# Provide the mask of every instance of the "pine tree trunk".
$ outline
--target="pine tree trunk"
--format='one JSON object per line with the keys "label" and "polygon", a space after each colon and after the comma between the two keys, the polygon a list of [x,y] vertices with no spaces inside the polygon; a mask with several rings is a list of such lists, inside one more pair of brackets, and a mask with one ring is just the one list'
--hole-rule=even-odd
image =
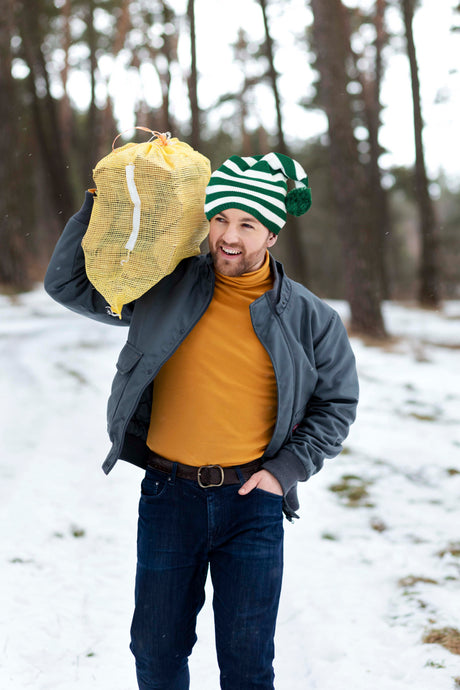
{"label": "pine tree trunk", "polygon": [[196,45],[195,13],[194,4],[194,0],[188,0],[187,9],[187,14],[189,22],[191,50],[191,68],[188,80],[188,85],[191,114],[191,145],[195,150],[199,150],[201,145],[201,135],[200,128],[201,122],[200,111],[198,102],[197,87],[198,77],[197,68]]}
{"label": "pine tree trunk", "polygon": [[438,261],[439,248],[434,207],[429,191],[428,179],[426,171],[422,136],[423,128],[417,58],[413,33],[413,24],[414,4],[413,0],[403,0],[402,5],[407,45],[407,52],[410,65],[413,105],[414,129],[416,157],[415,170],[416,185],[420,224],[421,252],[419,275],[419,300],[421,305],[430,308],[435,308],[439,306],[440,300],[439,270]]}
{"label": "pine tree trunk", "polygon": [[16,85],[11,73],[11,41],[13,33],[14,11],[14,0],[0,0],[1,21],[0,26],[0,59],[2,67],[0,71],[0,120],[2,124],[2,133],[0,137],[0,187],[2,191],[0,197],[0,287],[15,290],[23,290],[30,286],[27,267],[28,254],[27,249],[27,240],[31,230],[33,200],[27,202],[26,185],[22,168],[21,131],[18,124],[20,120],[20,109],[18,101]]}
{"label": "pine tree trunk", "polygon": [[311,0],[314,18],[313,33],[319,71],[321,79],[321,99],[328,118],[332,177],[339,218],[339,230],[342,242],[346,290],[351,312],[351,329],[353,333],[378,338],[386,337],[380,306],[380,282],[375,270],[375,230],[373,223],[372,197],[364,169],[360,162],[352,124],[353,116],[350,99],[347,89],[348,79],[346,68],[351,60],[350,36],[344,8],[340,0]]}
{"label": "pine tree trunk", "polygon": [[96,88],[97,52],[97,38],[94,24],[95,4],[95,0],[87,0],[86,19],[90,67],[90,102],[87,117],[87,121],[85,135],[85,155],[82,161],[83,166],[82,175],[82,179],[86,179],[88,167],[92,169],[98,161],[99,142],[101,134],[100,130],[99,113],[96,102]]}
{"label": "pine tree trunk", "polygon": [[[174,62],[177,61],[177,47],[178,39],[177,32],[173,34],[163,34],[163,42],[162,57],[165,63],[160,70],[157,59],[156,64],[156,68],[160,79],[162,94],[162,101],[161,108],[162,118],[161,131],[173,133],[175,130],[175,123],[171,111],[171,105],[170,94],[172,77],[171,68]],[[162,2],[162,20],[163,24],[174,23],[174,12],[167,2]],[[196,64],[194,69],[196,70]]]}
{"label": "pine tree trunk", "polygon": [[[298,218],[289,215],[286,227],[283,233],[283,238],[289,262],[289,271],[294,279],[305,284],[308,282],[308,263],[303,241],[302,237],[303,233],[302,229],[302,225]],[[267,4],[266,0],[258,0],[262,11],[265,34],[265,43],[266,55],[269,65],[268,72],[275,103],[277,134],[278,143],[277,152],[290,156],[290,153],[284,137],[284,130],[280,96],[278,86],[278,77],[274,63],[274,48],[267,15]]]}
{"label": "pine tree trunk", "polygon": [[384,17],[387,0],[377,0],[375,8],[374,25],[376,30],[375,51],[375,68],[373,76],[370,78],[360,72],[364,106],[369,137],[369,180],[373,196],[373,212],[376,235],[375,239],[376,243],[375,261],[380,281],[382,298],[390,300],[390,289],[387,266],[388,242],[390,238],[390,224],[389,219],[388,196],[382,185],[382,175],[379,163],[381,150],[378,138],[379,132],[381,111],[380,94],[382,78],[382,51],[385,41]]}
{"label": "pine tree trunk", "polygon": [[[31,103],[31,109],[37,141],[40,149],[43,167],[48,179],[48,188],[50,197],[54,202],[56,212],[66,219],[75,211],[75,206],[69,171],[69,159],[66,155],[62,141],[62,136],[57,105],[51,94],[46,62],[42,50],[43,39],[37,18],[25,10],[20,12],[18,19],[22,42],[22,56],[30,71],[27,81]],[[37,86],[40,82],[40,94]]]}

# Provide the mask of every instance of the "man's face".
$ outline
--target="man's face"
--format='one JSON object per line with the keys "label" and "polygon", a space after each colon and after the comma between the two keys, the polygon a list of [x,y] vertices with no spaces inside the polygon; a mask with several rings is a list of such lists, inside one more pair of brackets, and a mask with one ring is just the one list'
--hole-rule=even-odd
{"label": "man's face", "polygon": [[245,211],[237,209],[226,209],[215,216],[210,220],[209,243],[210,251],[216,271],[227,276],[237,276],[260,269],[264,261],[267,249],[275,244],[277,236],[273,234],[257,219]]}

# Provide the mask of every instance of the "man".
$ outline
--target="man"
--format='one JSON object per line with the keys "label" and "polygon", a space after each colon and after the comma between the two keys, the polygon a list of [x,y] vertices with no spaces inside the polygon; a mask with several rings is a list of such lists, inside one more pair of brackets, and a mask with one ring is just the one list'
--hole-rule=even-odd
{"label": "man", "polygon": [[[140,689],[184,690],[189,687],[188,657],[195,642],[195,619],[204,602],[204,588],[208,567],[213,581],[216,645],[223,690],[268,690],[273,688],[274,633],[282,578],[283,513],[292,521],[298,508],[296,485],[321,469],[324,458],[337,455],[355,415],[358,389],[354,359],[344,327],[335,311],[302,286],[290,280],[268,251],[275,243],[288,211],[299,215],[309,209],[311,198],[306,174],[298,163],[280,153],[248,158],[231,157],[212,176],[206,192],[205,212],[210,222],[209,255],[184,259],[176,269],[141,298],[124,308],[122,322],[130,325],[128,339],[119,357],[108,408],[108,429],[113,446],[102,467],[107,474],[119,457],[145,468],[139,511],[136,601],[130,638]],[[88,192],[84,206],[68,223],[51,260],[45,283],[50,295],[73,310],[99,320],[118,324],[106,312],[106,301],[87,281],[80,242],[91,215],[92,197]],[[286,179],[294,180],[295,188],[288,193]]]}

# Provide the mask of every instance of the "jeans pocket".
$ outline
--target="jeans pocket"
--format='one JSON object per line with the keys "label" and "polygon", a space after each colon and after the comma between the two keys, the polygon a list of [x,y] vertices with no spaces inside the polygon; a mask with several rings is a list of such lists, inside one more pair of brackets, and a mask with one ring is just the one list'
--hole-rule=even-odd
{"label": "jeans pocket", "polygon": [[148,503],[156,500],[164,494],[169,484],[169,475],[153,471],[148,468],[145,476],[141,484],[141,500]]}
{"label": "jeans pocket", "polygon": [[276,499],[280,501],[284,500],[283,499],[283,496],[278,494],[261,489],[257,487],[252,491],[262,494],[260,495],[262,495]]}

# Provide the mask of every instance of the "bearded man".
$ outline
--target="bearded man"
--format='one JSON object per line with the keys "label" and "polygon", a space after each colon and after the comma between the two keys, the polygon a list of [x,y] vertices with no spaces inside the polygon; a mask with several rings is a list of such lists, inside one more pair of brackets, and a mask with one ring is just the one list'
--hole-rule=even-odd
{"label": "bearded man", "polygon": [[[69,221],[56,248],[45,281],[47,291],[56,300],[75,311],[100,321],[129,325],[128,339],[120,354],[108,407],[108,431],[113,445],[102,467],[107,474],[120,458],[143,468],[138,528],[138,556],[131,641],[140,689],[185,690],[189,688],[188,658],[196,641],[195,620],[204,602],[208,569],[212,580],[216,643],[221,687],[225,690],[274,690],[274,638],[283,569],[283,514],[292,521],[299,507],[296,486],[321,469],[324,459],[336,456],[355,416],[358,388],[354,358],[345,329],[337,313],[307,289],[288,278],[270,253],[289,212],[300,216],[312,203],[307,176],[299,163],[284,155],[271,153],[264,156],[231,157],[211,175],[204,210],[209,222],[209,254],[187,258],[142,297],[123,308],[121,323],[107,313],[105,300],[87,280],[81,241],[91,216],[92,194],[88,192],[82,209]],[[287,180],[293,180],[295,188],[287,192]]]}

